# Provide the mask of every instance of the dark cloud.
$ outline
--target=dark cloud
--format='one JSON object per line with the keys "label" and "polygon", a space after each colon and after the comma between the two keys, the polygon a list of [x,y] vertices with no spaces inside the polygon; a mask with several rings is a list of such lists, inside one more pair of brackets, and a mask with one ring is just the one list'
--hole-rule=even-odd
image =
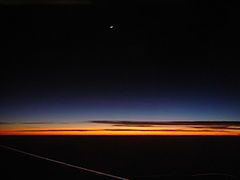
{"label": "dark cloud", "polygon": [[240,124],[238,125],[233,125],[235,126],[231,125],[209,125],[195,126],[190,126],[193,128],[200,129],[204,128],[217,129],[229,129],[236,130],[240,130]]}
{"label": "dark cloud", "polygon": [[7,122],[0,122],[0,125],[10,124],[14,124],[13,123]]}
{"label": "dark cloud", "polygon": [[[212,132],[214,131],[210,129],[206,130],[197,130],[181,129],[103,129],[106,131],[117,131],[121,132],[128,131],[133,131],[148,132]],[[221,132],[229,132],[226,130],[221,130]]]}
{"label": "dark cloud", "polygon": [[106,124],[110,124],[114,126],[118,126],[137,127],[148,127],[166,125],[189,125],[193,127],[200,128],[204,127],[223,128],[231,126],[240,126],[240,122],[238,121],[166,121],[162,122],[158,121],[121,121],[113,120],[115,121],[101,120],[95,120],[89,122],[95,123]]}
{"label": "dark cloud", "polygon": [[154,124],[156,125],[152,124],[130,124],[132,123],[128,124],[127,123],[125,124],[113,124],[113,126],[124,127],[128,126],[129,127],[137,127],[135,126],[140,127],[153,127],[158,125]]}
{"label": "dark cloud", "polygon": [[[240,131],[240,122],[234,121],[220,121],[222,122],[216,121],[180,121],[182,122],[176,121],[163,122],[149,121],[106,121],[100,120],[102,121],[90,121],[93,123],[109,124],[113,126],[114,127],[127,127],[124,129],[106,129],[104,130],[111,131],[134,131],[157,132],[155,131],[164,132],[215,132],[219,132]],[[168,129],[157,129],[159,126],[159,128],[165,126],[184,126],[184,128]],[[154,127],[156,129],[132,129],[132,127],[139,127],[137,128],[146,127],[152,128]],[[187,129],[187,128],[191,128],[192,129]]]}

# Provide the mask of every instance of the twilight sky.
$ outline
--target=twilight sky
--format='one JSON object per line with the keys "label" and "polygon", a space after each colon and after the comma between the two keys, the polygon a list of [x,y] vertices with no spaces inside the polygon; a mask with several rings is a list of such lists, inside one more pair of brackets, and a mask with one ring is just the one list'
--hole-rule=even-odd
{"label": "twilight sky", "polygon": [[[210,5],[205,4],[181,2],[141,3],[111,3],[94,1],[90,3],[85,3],[57,5],[1,5],[2,28],[1,33],[3,37],[1,41],[1,63],[0,108],[0,134],[38,134],[47,133],[58,134],[69,132],[73,134],[122,134],[147,134],[151,132],[157,134],[194,134],[224,134],[239,135],[240,112],[239,49],[238,43],[240,26],[238,21],[239,13],[232,4],[221,3]],[[166,125],[161,122],[173,122]],[[129,121],[134,122],[129,128]],[[210,124],[201,124],[208,121]],[[120,126],[116,122],[122,122]],[[143,122],[143,126],[138,125]]]}

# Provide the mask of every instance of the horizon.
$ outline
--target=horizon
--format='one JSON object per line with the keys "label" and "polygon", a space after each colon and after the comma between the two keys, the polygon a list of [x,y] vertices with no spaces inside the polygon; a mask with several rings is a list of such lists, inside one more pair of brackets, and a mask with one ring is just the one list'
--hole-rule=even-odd
{"label": "horizon", "polygon": [[179,136],[232,136],[240,136],[240,123],[237,121],[227,121],[223,122],[215,121],[115,121],[107,121],[96,120],[79,123],[71,123],[67,122],[63,123],[49,123],[39,122],[31,123],[33,122],[17,123],[1,123],[2,128],[0,132],[0,135],[146,135]]}

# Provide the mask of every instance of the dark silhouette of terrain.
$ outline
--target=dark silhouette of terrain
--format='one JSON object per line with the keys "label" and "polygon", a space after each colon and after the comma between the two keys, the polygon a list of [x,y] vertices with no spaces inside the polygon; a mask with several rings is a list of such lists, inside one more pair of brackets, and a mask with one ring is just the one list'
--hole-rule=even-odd
{"label": "dark silhouette of terrain", "polygon": [[[0,136],[0,142],[2,144],[39,155],[68,163],[88,168],[131,179],[178,179],[182,178],[187,179],[235,179],[240,177],[240,169],[239,165],[240,159],[240,137],[212,137],[174,136],[170,137],[160,136]],[[110,179],[90,173],[59,165],[5,149],[1,147],[0,151],[1,165],[1,174],[10,179],[66,179]]]}

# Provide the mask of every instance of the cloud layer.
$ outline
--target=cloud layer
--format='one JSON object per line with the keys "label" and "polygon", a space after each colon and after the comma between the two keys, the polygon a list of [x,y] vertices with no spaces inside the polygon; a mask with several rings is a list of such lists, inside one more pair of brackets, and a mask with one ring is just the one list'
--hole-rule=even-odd
{"label": "cloud layer", "polygon": [[[12,133],[21,134],[55,134],[62,135],[60,134],[93,135],[129,135],[127,134],[136,135],[199,135],[235,135],[240,136],[240,122],[236,121],[172,121],[121,121],[113,120],[115,121],[103,120],[93,120],[91,121],[87,121],[85,125],[78,123],[71,122],[72,124],[68,122],[67,123],[43,122],[24,122],[20,123],[20,125],[16,123],[12,123],[13,128],[3,129],[0,130],[0,134]],[[7,126],[11,126],[10,122],[0,122],[1,127]]]}

